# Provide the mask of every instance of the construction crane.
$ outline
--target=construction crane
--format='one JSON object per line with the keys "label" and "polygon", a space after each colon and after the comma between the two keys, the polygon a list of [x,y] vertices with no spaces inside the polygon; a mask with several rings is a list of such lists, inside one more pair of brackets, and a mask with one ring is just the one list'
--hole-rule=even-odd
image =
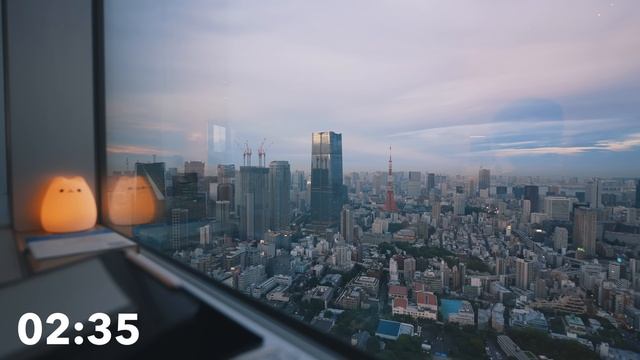
{"label": "construction crane", "polygon": [[245,141],[245,145],[243,155],[244,162],[244,166],[251,166],[251,162],[252,150],[249,146],[249,145],[248,141]]}

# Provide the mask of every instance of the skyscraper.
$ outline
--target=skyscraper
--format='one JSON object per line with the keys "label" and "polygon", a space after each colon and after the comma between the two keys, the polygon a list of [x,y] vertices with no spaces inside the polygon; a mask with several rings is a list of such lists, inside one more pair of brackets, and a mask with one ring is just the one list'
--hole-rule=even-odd
{"label": "skyscraper", "polygon": [[487,190],[487,195],[489,195],[490,189],[490,170],[488,169],[480,169],[479,172],[478,179],[478,183],[479,191],[482,192],[482,190]]}
{"label": "skyscraper", "polygon": [[268,179],[269,169],[260,167],[250,166],[241,166],[239,174],[238,184],[236,192],[236,203],[237,211],[240,217],[240,229],[239,234],[241,239],[248,240],[260,240],[267,228],[269,219],[268,198]]}
{"label": "skyscraper", "polygon": [[455,194],[454,197],[454,214],[456,215],[460,215],[460,216],[465,214],[466,199],[464,194]]}
{"label": "skyscraper", "polygon": [[568,198],[551,196],[545,198],[544,202],[545,206],[545,212],[550,220],[565,221],[570,221],[570,201]]}
{"label": "skyscraper", "polygon": [[426,188],[427,194],[433,189],[435,188],[435,174],[433,173],[428,173],[427,176]]}
{"label": "skyscraper", "polygon": [[575,209],[573,238],[575,246],[579,248],[582,248],[587,256],[594,256],[596,251],[597,223],[597,210],[579,207]]}
{"label": "skyscraper", "polygon": [[342,139],[341,134],[330,132],[317,132],[312,135],[311,191],[311,196],[310,203],[312,224],[320,226],[330,226],[337,223],[342,205],[345,197],[343,183],[342,146]]}
{"label": "skyscraper", "polygon": [[407,194],[412,197],[417,197],[420,195],[421,181],[421,173],[417,171],[410,171],[409,174],[407,189]]}
{"label": "skyscraper", "polygon": [[586,200],[589,204],[590,208],[595,209],[601,207],[601,191],[600,179],[594,178],[586,183],[585,190],[586,196]]}
{"label": "skyscraper", "polygon": [[520,258],[516,258],[516,287],[524,290],[528,290],[530,282],[533,277],[532,263],[530,261]]}
{"label": "skyscraper", "polygon": [[531,205],[530,207],[530,211],[533,212],[538,212],[540,211],[539,204],[539,190],[538,186],[532,185],[526,185],[524,189],[524,199],[529,200]]}
{"label": "skyscraper", "polygon": [[522,220],[525,224],[530,222],[531,214],[531,201],[526,199],[525,199],[523,200],[522,201]]}
{"label": "skyscraper", "polygon": [[202,179],[204,178],[205,170],[205,163],[201,161],[186,161],[184,164],[184,172],[187,173],[196,173],[198,177],[198,179]]}
{"label": "skyscraper", "polygon": [[553,246],[554,250],[562,250],[567,248],[568,246],[568,232],[566,228],[562,227],[555,227],[553,235]]}
{"label": "skyscraper", "polygon": [[346,206],[342,209],[341,216],[340,227],[340,231],[346,243],[349,244],[353,243],[354,239],[354,217],[353,212],[351,208]]}
{"label": "skyscraper", "polygon": [[188,230],[189,212],[187,209],[175,208],[171,210],[171,217],[170,240],[170,245],[172,250],[179,250],[187,245]]}
{"label": "skyscraper", "polygon": [[272,230],[279,230],[288,228],[290,220],[290,199],[291,177],[290,166],[287,161],[272,161],[269,166],[269,187],[270,221],[269,225]]}

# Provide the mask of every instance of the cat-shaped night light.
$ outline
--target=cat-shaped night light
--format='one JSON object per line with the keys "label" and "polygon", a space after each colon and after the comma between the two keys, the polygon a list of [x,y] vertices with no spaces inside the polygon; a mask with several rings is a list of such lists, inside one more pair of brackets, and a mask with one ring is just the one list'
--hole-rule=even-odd
{"label": "cat-shaped night light", "polygon": [[42,226],[46,231],[54,233],[61,233],[81,231],[93,228],[95,226],[97,217],[97,210],[94,196],[89,186],[83,177],[77,176],[68,178],[59,176],[52,179],[48,187],[42,203],[40,217]]}
{"label": "cat-shaped night light", "polygon": [[116,225],[135,225],[153,222],[156,212],[155,198],[149,182],[144,176],[122,176],[117,180],[112,193],[110,195],[108,205],[108,210],[110,222]]}

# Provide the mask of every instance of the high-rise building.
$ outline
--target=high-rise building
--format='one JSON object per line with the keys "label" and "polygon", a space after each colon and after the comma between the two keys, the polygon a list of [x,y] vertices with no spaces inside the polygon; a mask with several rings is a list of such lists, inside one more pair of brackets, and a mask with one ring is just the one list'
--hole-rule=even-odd
{"label": "high-rise building", "polygon": [[587,256],[594,256],[596,251],[597,223],[597,210],[579,207],[575,209],[573,237],[575,246],[582,249]]}
{"label": "high-rise building", "polygon": [[600,180],[596,178],[593,178],[586,183],[585,190],[586,196],[586,200],[589,204],[589,208],[596,209],[601,207],[601,187]]}
{"label": "high-rise building", "polygon": [[241,239],[246,240],[258,240],[262,239],[264,232],[267,228],[269,219],[268,196],[268,179],[269,169],[261,167],[249,166],[241,166],[240,169],[236,193],[236,204],[237,212],[240,218],[240,228],[239,234]]}
{"label": "high-rise building", "polygon": [[211,240],[211,226],[209,224],[199,227],[199,237],[200,241],[199,241],[201,246],[206,246],[210,244]]}
{"label": "high-rise building", "polygon": [[405,282],[412,281],[416,270],[416,262],[415,258],[411,257],[408,257],[404,259],[403,266],[403,277],[405,281]]}
{"label": "high-rise building", "polygon": [[215,205],[216,219],[220,225],[220,229],[224,234],[230,230],[230,220],[231,202],[223,200],[218,200]]}
{"label": "high-rise building", "polygon": [[568,247],[568,232],[566,228],[562,227],[555,227],[553,235],[553,244],[554,250],[560,250],[562,251]]}
{"label": "high-rise building", "polygon": [[528,290],[531,281],[533,277],[533,269],[532,262],[521,258],[516,258],[516,287],[524,290]]}
{"label": "high-rise building", "polygon": [[563,221],[570,221],[570,199],[563,197],[559,197],[551,196],[545,198],[544,202],[545,206],[545,212],[550,220]]}
{"label": "high-rise building", "polygon": [[478,187],[480,192],[482,192],[482,190],[486,190],[488,196],[490,193],[490,170],[488,169],[481,169],[479,170],[478,181]]}
{"label": "high-rise building", "polygon": [[465,215],[465,213],[466,199],[464,194],[455,194],[454,197],[454,214],[460,216]]}
{"label": "high-rise building", "polygon": [[171,210],[171,217],[170,240],[170,245],[172,250],[179,250],[187,245],[188,231],[189,212],[187,209],[175,208]]}
{"label": "high-rise building", "polygon": [[288,228],[290,221],[290,199],[291,179],[290,164],[286,161],[272,161],[269,166],[269,195],[270,199],[269,203],[270,207],[269,213],[270,217],[270,228],[274,230],[279,230]]}
{"label": "high-rise building", "polygon": [[427,174],[426,183],[426,188],[427,194],[433,189],[435,188],[435,174],[433,173],[429,173]]}
{"label": "high-rise building", "polygon": [[524,189],[524,199],[529,200],[530,202],[530,211],[533,212],[540,212],[539,201],[539,190],[538,186],[532,185],[526,185]]}
{"label": "high-rise building", "polygon": [[233,164],[219,164],[217,167],[217,171],[218,183],[220,184],[229,183],[233,183],[236,173],[235,165]]}
{"label": "high-rise building", "polygon": [[522,222],[527,223],[531,222],[531,201],[526,199],[525,199],[523,200],[522,201]]}
{"label": "high-rise building", "polygon": [[203,179],[205,174],[205,163],[201,161],[186,161],[184,164],[184,172],[187,173],[196,173],[198,177],[198,179]]}
{"label": "high-rise building", "polygon": [[311,211],[311,220],[313,224],[323,226],[329,226],[338,222],[338,218],[346,195],[344,190],[343,181],[342,148],[342,138],[340,134],[329,131],[313,133],[312,138],[311,190],[311,197],[310,201]]}
{"label": "high-rise building", "polygon": [[410,171],[409,174],[408,182],[407,187],[407,194],[412,197],[417,197],[420,195],[421,185],[421,173],[417,171]]}
{"label": "high-rise building", "polygon": [[341,215],[340,228],[340,232],[344,239],[347,244],[352,244],[354,240],[354,218],[353,211],[350,207],[346,206],[342,209]]}
{"label": "high-rise building", "polygon": [[438,226],[440,222],[441,206],[441,202],[439,201],[435,201],[432,205],[432,222],[436,227]]}

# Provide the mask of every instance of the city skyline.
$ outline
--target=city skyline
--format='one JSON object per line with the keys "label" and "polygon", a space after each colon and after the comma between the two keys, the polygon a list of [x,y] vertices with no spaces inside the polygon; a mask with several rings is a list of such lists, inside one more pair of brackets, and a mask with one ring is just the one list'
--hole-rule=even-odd
{"label": "city skyline", "polygon": [[[640,24],[633,15],[640,5],[631,1],[504,4],[495,7],[477,4],[367,4],[366,8],[357,3],[297,4],[282,3],[276,8],[261,3],[177,4],[164,3],[158,7],[173,13],[171,22],[162,21],[162,13],[141,11],[149,4],[114,1],[106,4],[106,66],[110,155],[122,165],[126,157],[141,159],[153,155],[178,163],[192,159],[206,160],[207,125],[210,120],[228,124],[233,163],[239,165],[245,140],[257,146],[264,137],[275,143],[267,151],[268,160],[289,160],[293,169],[308,169],[309,134],[328,129],[344,134],[344,170],[383,170],[387,146],[394,147],[394,167],[399,170],[422,170],[474,174],[480,166],[491,168],[493,174],[602,176],[639,176],[637,170],[626,165],[640,156],[639,110],[640,56],[636,50]],[[123,12],[134,15],[109,16]],[[337,6],[341,11],[324,11]]]}

